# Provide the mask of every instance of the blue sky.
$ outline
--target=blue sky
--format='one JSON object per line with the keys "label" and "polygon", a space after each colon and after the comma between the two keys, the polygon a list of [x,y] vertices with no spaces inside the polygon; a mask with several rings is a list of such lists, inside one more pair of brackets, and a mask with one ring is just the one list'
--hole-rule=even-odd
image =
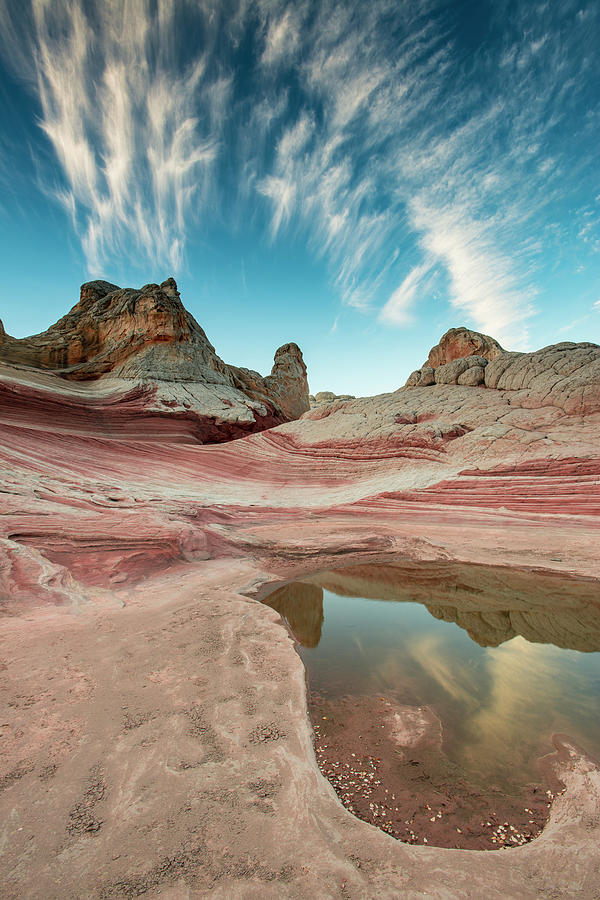
{"label": "blue sky", "polygon": [[21,336],[45,329],[77,301],[79,283],[98,276],[127,287],[176,276],[183,299],[226,361],[268,373],[276,346],[294,339],[305,352],[311,389],[364,394],[397,389],[447,328],[463,324],[494,335],[507,349],[533,349],[561,340],[600,340],[600,6],[591,0],[540,2],[392,0],[295,0],[0,0],[0,229],[3,287],[0,315],[8,332]]}

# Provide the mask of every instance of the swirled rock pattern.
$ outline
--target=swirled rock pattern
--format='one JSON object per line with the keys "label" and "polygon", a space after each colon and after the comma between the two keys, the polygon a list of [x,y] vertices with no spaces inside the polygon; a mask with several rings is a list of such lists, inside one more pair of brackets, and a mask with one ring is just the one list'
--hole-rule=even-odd
{"label": "swirled rock pattern", "polygon": [[[304,413],[301,418],[255,433],[304,407],[305,374],[299,352],[291,345],[275,361],[274,384],[254,373],[225,366],[174,298],[174,285],[151,286],[133,295],[94,282],[83,291],[80,310],[95,309],[89,332],[63,323],[52,335],[20,342],[2,335],[0,382],[0,656],[3,752],[0,762],[0,816],[3,822],[2,888],[7,896],[115,897],[139,895],[240,897],[399,896],[456,896],[594,898],[600,894],[598,870],[600,771],[571,738],[557,735],[551,764],[567,786],[540,838],[515,851],[466,854],[401,844],[358,820],[342,807],[316,768],[306,710],[304,670],[275,611],[253,601],[275,586],[322,571],[382,561],[440,568],[476,564],[586,579],[585,609],[546,623],[547,635],[574,630],[577,641],[600,613],[594,589],[600,578],[600,423],[598,346],[562,345],[532,354],[507,354],[478,344],[467,354],[478,360],[455,377],[476,371],[477,384],[438,382],[431,374],[462,356],[436,358],[423,384],[373,398],[335,399]],[[463,604],[447,596],[430,608],[491,643],[527,631],[530,611],[501,604],[492,613],[466,591]],[[307,633],[319,626],[318,606],[301,623]],[[131,353],[124,338],[136,330]]]}

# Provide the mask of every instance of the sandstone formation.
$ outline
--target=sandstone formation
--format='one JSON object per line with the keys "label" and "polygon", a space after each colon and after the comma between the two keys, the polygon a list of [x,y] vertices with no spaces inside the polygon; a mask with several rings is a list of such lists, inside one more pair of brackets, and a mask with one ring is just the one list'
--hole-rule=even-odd
{"label": "sandstone formation", "polygon": [[257,373],[250,370],[229,366],[236,386],[249,396],[261,400],[267,405],[274,404],[283,415],[284,420],[298,419],[309,407],[306,367],[299,347],[293,342],[279,348],[276,352],[271,374],[263,378]]}
{"label": "sandstone formation", "polygon": [[[449,329],[430,351],[427,359],[421,368],[412,373],[406,382],[406,386],[427,386],[435,383],[452,384],[464,384],[474,386],[482,384],[484,380],[484,369],[488,362],[506,352],[495,339],[487,335],[472,331],[464,327]],[[475,368],[475,372],[467,372],[471,368]]]}
{"label": "sandstone formation", "polygon": [[430,352],[427,362],[409,376],[405,387],[419,387],[444,384],[455,384],[469,386],[483,386],[497,390],[520,392],[516,402],[526,407],[555,406],[570,415],[584,415],[600,410],[600,348],[597,344],[585,342],[580,343],[562,342],[531,353],[506,352],[489,336],[459,328],[448,331]]}
{"label": "sandstone formation", "polygon": [[[555,736],[556,753],[547,760],[567,786],[552,806],[549,824],[533,843],[507,852],[462,852],[398,843],[345,810],[316,766],[307,714],[305,673],[277,611],[255,601],[284,583],[347,566],[374,564],[422,566],[421,595],[428,577],[460,569],[460,583],[473,587],[465,570],[475,565],[591,586],[577,610],[555,592],[545,627],[580,633],[600,616],[600,452],[600,347],[565,343],[530,354],[513,354],[475,341],[457,376],[475,383],[448,383],[435,372],[464,358],[452,350],[433,359],[423,384],[373,398],[335,400],[277,427],[225,443],[205,443],[281,420],[293,390],[275,391],[274,382],[306,390],[301,358],[294,347],[284,350],[267,379],[223,364],[178,302],[171,283],[127,295],[95,282],[84,291],[75,323],[95,308],[92,331],[59,325],[48,340],[1,338],[0,421],[1,760],[2,882],[6,897],[53,897],[207,896],[221,898],[449,896],[593,898],[599,896],[600,770],[572,738]],[[491,611],[471,591],[471,605],[432,595],[430,607],[491,641],[526,628],[532,609],[501,604]],[[135,323],[134,353],[122,335]],[[304,626],[313,629],[320,613],[314,608]],[[155,338],[149,341],[143,323],[150,317]]]}
{"label": "sandstone formation", "polygon": [[461,327],[451,329],[444,334],[437,345],[430,350],[426,364],[434,369],[460,358],[475,356],[483,357],[489,361],[504,352],[499,343],[492,337]]}
{"label": "sandstone formation", "polygon": [[344,395],[337,395],[333,392],[329,391],[321,391],[314,395],[309,395],[310,407],[312,409],[326,407],[333,403],[356,399],[354,395],[342,394]]}
{"label": "sandstone formation", "polygon": [[[0,363],[19,368],[21,380],[33,403],[42,385],[56,395],[63,394],[72,414],[77,406],[82,418],[98,414],[106,420],[108,407],[121,418],[144,417],[146,426],[152,431],[186,430],[196,441],[211,442],[226,440],[297,418],[309,408],[306,368],[297,344],[286,344],[276,351],[272,373],[264,378],[252,371],[224,364],[200,326],[183,305],[173,277],[160,284],[148,284],[139,290],[123,289],[104,281],[94,281],[81,286],[80,300],[69,313],[43,333],[19,340],[2,333],[0,337]],[[79,383],[79,389],[69,388],[60,381]]]}

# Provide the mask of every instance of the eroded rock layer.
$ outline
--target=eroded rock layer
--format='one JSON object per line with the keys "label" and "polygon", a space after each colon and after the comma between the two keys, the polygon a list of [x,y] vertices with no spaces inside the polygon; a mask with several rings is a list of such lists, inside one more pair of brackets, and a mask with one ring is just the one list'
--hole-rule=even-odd
{"label": "eroded rock layer", "polygon": [[[436,516],[453,524],[483,519],[497,526],[516,514],[545,525],[549,517],[596,526],[600,512],[599,412],[594,391],[575,374],[565,388],[576,415],[557,405],[560,397],[521,390],[480,389],[462,385],[437,384],[359,400],[337,400],[309,411],[301,419],[222,446],[200,446],[227,437],[239,437],[255,427],[261,415],[255,408],[247,419],[223,420],[185,408],[165,407],[157,387],[98,381],[99,389],[92,397],[86,387],[45,373],[4,368],[0,378],[4,514],[4,536],[44,554],[51,562],[86,570],[88,579],[107,582],[118,573],[121,580],[140,576],[145,567],[158,565],[157,560],[183,558],[217,540],[213,524],[300,519],[299,509],[320,517],[340,515],[363,525],[376,517],[401,517],[415,536],[420,534],[426,517]],[[94,546],[94,566],[85,561],[86,547]],[[274,425],[274,414],[264,413],[262,425]],[[579,350],[571,350],[575,373]],[[111,564],[97,565],[104,554]],[[120,553],[123,532],[127,549]]]}
{"label": "eroded rock layer", "polygon": [[[277,349],[271,374],[263,378],[256,372],[223,363],[201,327],[183,306],[175,281],[171,277],[160,285],[150,284],[138,290],[123,289],[102,280],[82,285],[79,301],[69,313],[43,333],[19,340],[0,331],[0,373],[7,390],[3,405],[10,406],[20,392],[22,401],[34,405],[65,406],[65,418],[104,422],[109,429],[112,413],[118,426],[125,425],[128,434],[132,428],[153,438],[155,433],[187,434],[202,443],[225,441],[296,418],[309,408],[306,368],[299,348],[293,342]],[[56,416],[60,427],[63,416]]]}
{"label": "eroded rock layer", "polygon": [[498,390],[516,392],[516,405],[527,408],[555,407],[570,415],[586,415],[600,410],[600,346],[587,342],[578,343],[562,342],[531,353],[506,352],[492,338],[461,328],[450,330],[430,352],[427,363],[410,375],[406,383],[406,387],[423,387],[439,384],[455,384],[486,387]]}
{"label": "eroded rock layer", "polygon": [[[559,622],[548,616],[547,631],[562,629],[567,647],[595,617],[594,587],[600,577],[600,418],[599,385],[600,347],[564,344],[533,354],[508,354],[477,344],[463,373],[484,369],[484,383],[448,383],[434,373],[464,357],[434,359],[433,381],[377,397],[325,401],[299,419],[228,443],[205,443],[289,418],[301,405],[285,406],[305,378],[300,354],[290,346],[277,357],[272,381],[222,364],[170,294],[176,289],[168,283],[131,296],[105,285],[88,288],[79,303],[98,309],[97,329],[72,344],[63,325],[50,339],[19,343],[3,336],[0,417],[0,592],[2,615],[2,738],[0,813],[3,823],[2,881],[6,896],[126,897],[134,894],[225,897],[446,896],[508,897],[598,897],[600,775],[594,760],[567,737],[556,736],[556,754],[549,759],[568,789],[552,806],[549,825],[529,846],[501,853],[456,853],[398,843],[344,811],[316,767],[306,713],[304,672],[276,612],[254,601],[272,586],[351,564],[476,564],[585,579],[585,603]],[[499,605],[497,617],[482,617],[476,596],[468,607],[447,597],[433,609],[490,643],[527,630],[528,610]],[[162,338],[128,352],[117,322],[131,321],[149,303]],[[309,638],[320,622],[318,603],[301,624]]]}

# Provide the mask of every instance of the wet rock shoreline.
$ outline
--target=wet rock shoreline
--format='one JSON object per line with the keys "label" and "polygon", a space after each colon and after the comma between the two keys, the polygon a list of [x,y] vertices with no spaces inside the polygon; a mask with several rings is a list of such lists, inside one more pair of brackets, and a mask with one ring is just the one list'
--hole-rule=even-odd
{"label": "wet rock shoreline", "polygon": [[[428,740],[432,735],[415,733],[413,744],[398,748],[389,710],[399,709],[403,718],[412,710],[383,697],[369,696],[328,699],[316,693],[309,693],[309,711],[314,734],[314,748],[319,767],[349,811],[388,834],[407,843],[459,849],[490,850],[522,846],[539,836],[548,820],[552,801],[564,786],[546,771],[538,783],[524,784],[519,791],[473,782],[443,752],[441,742]],[[431,723],[437,717],[429,710]]]}

